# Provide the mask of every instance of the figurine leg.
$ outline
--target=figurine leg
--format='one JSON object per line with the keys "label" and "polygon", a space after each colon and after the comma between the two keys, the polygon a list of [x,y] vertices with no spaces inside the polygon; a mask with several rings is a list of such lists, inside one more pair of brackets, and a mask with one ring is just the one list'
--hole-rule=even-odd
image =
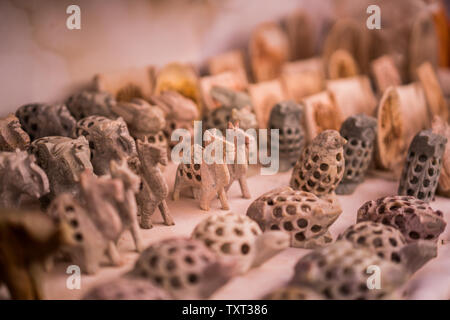
{"label": "figurine leg", "polygon": [[35,299],[41,300],[44,299],[43,288],[42,290],[41,280],[43,276],[43,272],[41,263],[35,262],[29,266],[29,270],[31,282],[34,289],[35,295]]}
{"label": "figurine leg", "polygon": [[117,248],[113,241],[108,242],[108,246],[107,253],[111,261],[114,266],[120,266],[122,263],[122,261],[117,249]]}
{"label": "figurine leg", "polygon": [[178,174],[177,174],[174,185],[174,191],[173,189],[172,199],[175,201],[179,200],[180,196],[181,186],[181,182],[179,177]]}
{"label": "figurine leg", "polygon": [[220,188],[218,192],[218,196],[220,200],[222,208],[222,210],[229,210],[229,206],[227,200],[226,192],[225,192],[224,188]]}
{"label": "figurine leg", "polygon": [[144,249],[143,244],[142,237],[141,237],[139,225],[137,219],[133,219],[132,223],[130,227],[130,231],[132,235],[135,245],[137,251],[140,252]]}
{"label": "figurine leg", "polygon": [[210,209],[210,202],[212,198],[211,193],[209,193],[202,189],[201,191],[200,202],[200,207],[202,210],[209,211]]}
{"label": "figurine leg", "polygon": [[240,179],[239,177],[239,182],[242,194],[244,198],[248,199],[252,198],[251,197],[248,187],[246,179],[246,177],[241,177]]}
{"label": "figurine leg", "polygon": [[144,204],[144,207],[141,213],[140,227],[144,229],[150,229],[153,227],[151,219],[152,214],[153,214],[156,207],[155,201],[151,199],[147,199],[149,200]]}
{"label": "figurine leg", "polygon": [[171,217],[167,204],[165,200],[162,200],[160,204],[158,206],[164,221],[165,225],[169,226],[175,224],[172,217]]}

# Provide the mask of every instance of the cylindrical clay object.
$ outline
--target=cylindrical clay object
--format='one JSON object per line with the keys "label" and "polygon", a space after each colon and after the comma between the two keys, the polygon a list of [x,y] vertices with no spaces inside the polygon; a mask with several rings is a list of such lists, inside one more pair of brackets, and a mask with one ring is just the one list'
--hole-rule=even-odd
{"label": "cylindrical clay object", "polygon": [[434,199],[434,197],[442,165],[442,159],[447,141],[445,137],[434,133],[430,130],[424,130],[417,134],[414,138],[409,148],[406,162],[402,174],[398,191],[398,195],[405,195],[414,196],[420,200],[428,202]]}
{"label": "cylindrical clay object", "polygon": [[377,122],[375,118],[367,116],[363,114],[359,114],[350,117],[345,120],[340,130],[340,135],[348,141],[344,146],[345,169],[343,178],[336,190],[336,194],[349,194],[353,193],[355,189],[363,180],[371,161],[374,148],[374,143],[376,136],[376,130]]}

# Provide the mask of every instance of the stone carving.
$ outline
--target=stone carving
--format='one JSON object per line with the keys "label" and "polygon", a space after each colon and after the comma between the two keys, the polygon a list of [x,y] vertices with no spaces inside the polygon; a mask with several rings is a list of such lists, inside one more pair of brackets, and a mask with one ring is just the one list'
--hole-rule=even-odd
{"label": "stone carving", "polygon": [[90,160],[90,151],[88,142],[84,136],[80,136],[76,140],[68,137],[52,136],[38,139],[32,142],[30,150],[36,157],[37,163],[46,173],[50,183],[50,194],[46,197],[50,200],[62,193],[69,193],[77,198],[79,192],[79,178],[81,173],[85,170],[93,170]]}
{"label": "stone carving", "polygon": [[49,192],[49,181],[44,171],[36,164],[34,156],[29,154],[25,151],[21,151],[17,149],[15,152],[0,152],[0,207],[8,208],[25,206],[34,202]]}
{"label": "stone carving", "polygon": [[70,245],[74,243],[74,235],[64,222],[57,224],[49,217],[37,211],[17,211],[3,208],[0,212],[0,283],[4,283],[9,290],[12,299],[43,299],[45,298],[42,286],[44,262],[63,245]]}
{"label": "stone carving", "polygon": [[357,216],[357,222],[367,221],[380,222],[385,225],[396,227],[401,231],[408,243],[414,242],[420,239],[425,240],[432,240],[436,242],[440,234],[444,231],[446,224],[442,212],[433,210],[427,203],[412,196],[392,196],[369,201],[359,208]]}
{"label": "stone carving", "polygon": [[18,119],[14,114],[10,114],[5,117],[0,119],[0,151],[15,151],[15,149],[19,149],[24,150],[28,147],[30,142],[30,138],[27,133],[23,130]]}
{"label": "stone carving", "polygon": [[214,215],[205,219],[196,226],[192,234],[192,238],[204,242],[206,246],[220,256],[233,257],[236,261],[236,270],[240,273],[245,273],[250,269],[259,266],[289,246],[289,239],[287,235],[280,231],[268,231],[263,233],[256,222],[247,217],[230,212],[229,214],[218,216]]}
{"label": "stone carving", "polygon": [[34,103],[36,104],[28,104],[20,107],[16,112],[17,119],[19,119],[23,129],[29,134],[31,140],[48,136],[62,136],[73,137],[73,131],[76,125],[76,121],[70,113],[65,105],[53,105]]}
{"label": "stone carving", "polygon": [[171,299],[170,295],[150,282],[144,279],[126,277],[123,277],[94,286],[81,298],[84,300],[169,300]]}
{"label": "stone carving", "polygon": [[416,271],[431,259],[437,256],[437,244],[431,241],[422,240],[408,244],[400,231],[396,228],[379,223],[369,221],[365,221],[353,225],[348,228],[339,236],[338,240],[344,239],[353,243],[355,247],[364,248],[369,249],[380,257],[388,260],[394,263],[401,264],[412,273]]}
{"label": "stone carving", "polygon": [[[358,299],[370,300],[375,299],[389,299],[395,297],[397,291],[407,281],[409,274],[402,266],[385,259],[381,258],[366,248],[355,248],[351,242],[342,240],[325,247],[317,249],[303,257],[299,260],[295,267],[295,273],[290,285],[313,288],[316,291],[328,299],[336,299],[340,300],[345,299],[351,300]],[[375,265],[380,269],[381,275],[381,280],[380,287],[375,290],[369,289],[367,282],[370,275],[370,267]]]}
{"label": "stone carving", "polygon": [[172,295],[175,299],[205,299],[209,297],[218,289],[226,283],[232,276],[234,272],[232,263],[226,263],[221,261],[215,253],[208,249],[204,243],[200,241],[191,239],[176,238],[161,241],[152,245],[142,252],[129,276],[147,279],[166,291]]}
{"label": "stone carving", "polygon": [[376,132],[377,122],[375,118],[367,116],[363,114],[359,114],[350,117],[345,120],[341,127],[340,133],[342,137],[348,141],[344,148],[345,169],[343,178],[336,189],[336,194],[352,194],[356,188],[364,179],[366,173],[372,160],[373,153],[376,136]]}
{"label": "stone carving", "polygon": [[[292,101],[285,101],[277,104],[272,108],[270,115],[268,127],[270,129],[279,129],[279,143],[274,147],[279,149],[279,170],[283,172],[288,170],[293,166],[294,166],[300,155],[305,144],[305,133],[303,129],[304,114],[301,106]],[[269,132],[269,138],[270,136],[270,130]]]}
{"label": "stone carving", "polygon": [[110,160],[119,161],[136,155],[136,148],[134,139],[130,135],[125,121],[120,117],[115,120],[113,120],[100,116],[89,116],[78,121],[76,129],[77,136],[85,136],[88,141],[91,152],[91,162],[93,166],[95,174],[100,175],[104,175],[110,173]]}
{"label": "stone carving", "polygon": [[325,130],[318,135],[303,151],[294,168],[290,182],[290,186],[296,190],[300,190],[314,193],[318,196],[324,196],[333,193],[335,189],[343,177],[345,160],[343,154],[343,147],[347,141],[335,130]]}
{"label": "stone carving", "polygon": [[136,170],[142,178],[142,185],[137,196],[138,209],[140,217],[140,226],[146,230],[152,227],[151,217],[156,209],[159,208],[165,224],[168,225],[175,225],[169,211],[166,201],[169,191],[167,183],[158,165],[167,165],[167,149],[150,142],[146,139],[142,140],[137,139],[137,151],[139,162],[138,166]]}
{"label": "stone carving", "polygon": [[440,118],[439,117],[435,117],[432,124],[432,129],[435,134],[438,134],[447,138],[447,143],[445,149],[444,155],[442,157],[442,164],[441,171],[439,179],[438,188],[437,190],[439,194],[450,198],[450,128],[449,124]]}
{"label": "stone carving", "polygon": [[409,148],[407,158],[403,170],[398,190],[398,195],[404,195],[413,196],[421,200],[428,202],[434,200],[435,193],[439,179],[442,163],[442,159],[447,141],[446,137],[433,133],[431,129],[419,132],[414,138]]}
{"label": "stone carving", "polygon": [[108,92],[101,92],[91,91],[85,90],[71,96],[67,99],[66,104],[67,107],[76,120],[79,120],[88,116],[94,115],[103,116],[112,119],[116,118],[116,116],[112,111],[112,107],[116,105],[116,101],[113,95]]}
{"label": "stone carving", "polygon": [[342,212],[341,207],[336,197],[330,197],[324,200],[309,192],[293,190],[291,187],[282,187],[269,191],[258,198],[247,208],[247,216],[256,221],[263,231],[270,230],[282,230],[290,236],[290,245],[293,247],[306,248],[310,249],[331,243],[333,239],[328,229],[336,220]]}

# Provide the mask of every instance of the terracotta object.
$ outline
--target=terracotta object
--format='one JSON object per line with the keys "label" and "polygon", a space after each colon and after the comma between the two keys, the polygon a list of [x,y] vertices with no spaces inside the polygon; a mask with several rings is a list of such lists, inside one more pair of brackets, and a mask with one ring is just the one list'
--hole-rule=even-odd
{"label": "terracotta object", "polygon": [[392,171],[399,177],[403,163],[406,156],[408,146],[417,132],[421,130],[426,129],[429,125],[429,118],[424,94],[423,90],[419,84],[415,83],[408,85],[388,88],[381,99],[377,112],[378,127],[377,128],[377,147],[376,158],[379,167]]}
{"label": "terracotta object", "polygon": [[176,91],[195,102],[200,114],[201,112],[201,96],[198,83],[198,77],[194,69],[191,65],[176,63],[170,63],[157,72],[156,85],[154,92],[155,95],[158,95],[165,91]]}
{"label": "terracotta object", "polygon": [[39,212],[29,211],[18,211],[3,209],[0,213],[0,283],[4,283],[8,289],[12,299],[45,299],[42,282],[44,277],[43,270],[45,260],[59,249],[63,245],[74,243],[73,235],[68,227],[64,222],[59,224],[55,223],[51,218]]}
{"label": "terracotta object", "polygon": [[444,121],[438,117],[435,117],[432,123],[432,129],[435,134],[438,134],[447,138],[447,143],[445,149],[444,155],[442,157],[442,164],[440,176],[437,190],[438,194],[448,197],[450,197],[450,126]]}
{"label": "terracotta object", "polygon": [[23,130],[18,119],[14,114],[10,114],[5,117],[0,119],[0,151],[15,151],[15,149],[19,149],[24,150],[28,147],[30,142],[30,138],[27,133]]}
{"label": "terracotta object", "polygon": [[251,204],[247,210],[247,215],[258,223],[263,231],[270,230],[281,230],[288,234],[290,238],[290,246],[309,249],[319,247],[331,243],[333,239],[328,229],[340,215],[342,211],[341,207],[336,197],[330,197],[324,200],[309,192],[297,191],[289,187],[282,187],[268,192],[259,197]]}
{"label": "terracotta object", "polygon": [[358,211],[357,222],[367,221],[380,222],[386,225],[398,228],[402,233],[408,243],[414,242],[418,240],[432,240],[436,242],[440,234],[444,231],[446,224],[442,212],[433,210],[428,204],[411,196],[392,196],[366,202]]}
{"label": "terracotta object", "polygon": [[237,49],[221,53],[209,59],[208,64],[208,69],[210,74],[214,75],[229,71],[235,73],[237,76],[242,78],[244,88],[246,88],[248,84],[245,65],[243,52]]}
{"label": "terracotta object", "polygon": [[193,135],[193,121],[199,118],[199,113],[196,104],[190,99],[183,96],[175,91],[164,91],[159,95],[152,96],[152,102],[164,112],[166,125],[163,131],[170,149],[178,143],[178,141],[171,141],[172,132],[179,128],[188,130]]}
{"label": "terracotta object", "polygon": [[371,71],[379,94],[383,94],[385,90],[391,86],[399,86],[403,83],[398,69],[393,58],[389,55],[384,55],[372,61],[370,65]]}
{"label": "terracotta object", "polygon": [[120,161],[129,157],[136,155],[136,148],[134,139],[130,135],[125,121],[120,117],[115,120],[113,120],[100,116],[90,116],[77,122],[76,132],[77,136],[85,136],[88,141],[91,152],[91,162],[93,166],[95,174],[100,175],[104,175],[110,173],[110,160]]}
{"label": "terracotta object", "polygon": [[359,74],[359,68],[356,61],[350,53],[344,49],[339,49],[334,52],[331,55],[328,62],[328,75],[329,79],[338,79],[343,78],[354,77]]}
{"label": "terracotta object", "polygon": [[41,104],[35,103],[37,104],[30,104],[22,106],[18,109],[15,114],[20,121],[22,127],[29,135],[31,140],[47,136],[63,136],[72,137],[76,122],[65,105],[55,105]]}
{"label": "terracotta object", "polygon": [[266,295],[263,299],[266,300],[324,300],[324,297],[320,294],[316,292],[312,289],[304,287],[292,286],[285,286],[287,287],[282,287],[275,290]]}
{"label": "terracotta object", "polygon": [[192,238],[204,242],[206,246],[220,256],[233,257],[236,261],[236,265],[235,270],[240,273],[245,273],[250,269],[261,265],[267,260],[271,258],[289,246],[289,237],[284,233],[280,231],[268,231],[263,234],[256,222],[247,217],[230,212],[229,214],[218,216],[214,215],[205,219],[196,226],[192,234]]}
{"label": "terracotta object", "polygon": [[340,113],[344,120],[349,117],[356,114],[363,113],[369,116],[375,115],[377,103],[377,101],[372,90],[369,78],[366,76],[357,76],[348,78],[327,81],[326,85],[327,89],[333,97],[337,107],[340,109]]}
{"label": "terracotta object", "polygon": [[169,300],[171,299],[170,295],[153,284],[144,279],[139,279],[128,277],[123,277],[97,285],[92,288],[83,296],[82,300]]}
{"label": "terracotta object", "polygon": [[79,120],[88,116],[95,115],[102,116],[113,119],[117,116],[112,112],[112,108],[117,102],[113,95],[108,92],[101,92],[91,91],[85,90],[71,96],[67,99],[66,104],[67,107],[76,120]]}
{"label": "terracotta object", "polygon": [[420,81],[424,89],[425,94],[427,101],[429,111],[432,117],[437,116],[441,117],[443,119],[449,119],[450,112],[449,111],[449,106],[447,102],[444,97],[443,91],[439,82],[438,77],[430,62],[425,62],[417,68],[417,74]]}
{"label": "terracotta object", "polygon": [[21,151],[17,149],[15,152],[0,152],[0,207],[11,208],[25,206],[34,202],[49,192],[49,181],[44,171],[36,164],[34,156],[29,154],[25,151]]}
{"label": "terracotta object", "polygon": [[332,130],[326,130],[319,134],[303,151],[294,168],[290,182],[290,186],[296,190],[300,190],[314,193],[318,196],[324,196],[333,193],[343,177],[345,160],[343,154],[343,147],[347,141],[336,131]]}
{"label": "terracotta object", "polygon": [[289,42],[285,33],[277,24],[269,22],[259,25],[253,32],[250,40],[249,49],[249,53],[254,80],[257,82],[267,81],[277,78],[280,74],[282,64],[289,59]]}
{"label": "terracotta object", "polygon": [[151,66],[140,68],[130,68],[119,71],[95,75],[94,80],[94,86],[97,91],[101,92],[106,91],[113,95],[117,101],[129,101],[135,98],[149,99],[151,96],[155,87],[154,80],[155,82],[155,69]]}
{"label": "terracotta object", "polygon": [[355,224],[349,227],[340,235],[338,239],[344,239],[353,243],[355,247],[368,249],[376,254],[380,257],[397,264],[401,264],[412,273],[416,271],[431,259],[437,257],[437,244],[430,241],[419,241],[408,244],[400,231],[394,227],[389,226],[379,223],[368,221]]}
{"label": "terracotta object", "polygon": [[398,195],[406,195],[413,196],[421,200],[428,202],[434,200],[436,188],[439,180],[440,172],[442,165],[442,159],[447,141],[446,137],[433,133],[431,129],[419,132],[414,138],[409,148],[407,158],[403,170],[398,190]]}
{"label": "terracotta object", "polygon": [[[395,297],[396,293],[406,282],[409,276],[408,271],[404,267],[400,265],[379,257],[376,254],[365,248],[355,248],[351,242],[342,240],[330,245],[313,251],[300,259],[296,265],[294,271],[295,273],[291,281],[290,285],[312,288],[327,299],[348,300],[359,300],[388,299]],[[373,273],[370,268],[372,266],[377,266],[381,273],[380,282],[380,288],[369,289],[368,284],[369,278]]]}
{"label": "terracotta object", "polygon": [[142,252],[135,264],[134,269],[130,272],[130,276],[142,278],[152,282],[156,285],[172,295],[176,299],[205,299],[209,297],[229,280],[234,272],[231,263],[225,263],[219,260],[218,256],[207,247],[203,242],[191,239],[176,238],[161,241],[152,245]]}
{"label": "terracotta object", "polygon": [[79,178],[81,173],[85,170],[94,170],[90,161],[90,151],[88,142],[84,136],[81,136],[76,139],[65,137],[53,136],[51,137],[46,137],[35,140],[32,144],[30,150],[36,157],[37,164],[45,171],[50,183],[50,193],[47,197],[51,199],[62,193],[69,193],[75,197],[79,196]]}
{"label": "terracotta object", "polygon": [[137,140],[137,151],[139,162],[137,171],[142,178],[141,186],[137,196],[138,210],[140,217],[140,226],[146,230],[152,227],[151,217],[157,208],[159,209],[166,225],[175,225],[169,211],[166,201],[169,193],[169,188],[158,165],[166,166],[168,162],[167,155],[167,149],[150,142],[146,139],[142,140]]}
{"label": "terracotta object", "polygon": [[342,125],[340,131],[341,136],[348,141],[344,148],[345,169],[343,178],[336,189],[336,194],[352,194],[356,188],[363,180],[372,160],[376,136],[377,122],[375,118],[367,116],[363,114],[359,114],[347,118]]}
{"label": "terracotta object", "polygon": [[327,91],[323,91],[323,92],[304,98],[301,103],[305,112],[305,120],[308,142],[312,141],[316,136],[325,130],[339,130],[341,125],[344,120],[341,111],[337,106],[334,97]]}
{"label": "terracotta object", "polygon": [[267,127],[271,109],[277,103],[281,101],[286,100],[286,96],[281,83],[279,80],[273,80],[249,85],[249,92],[251,99],[253,107],[258,123],[259,128],[263,129]]}
{"label": "terracotta object", "polygon": [[[288,170],[294,166],[304,147],[305,143],[305,133],[303,128],[304,118],[304,113],[301,106],[292,101],[284,101],[275,105],[272,109],[270,115],[268,127],[270,129],[279,129],[279,142],[274,147],[279,149],[279,170],[283,172]],[[271,131],[269,131],[269,138],[271,134]]]}
{"label": "terracotta object", "polygon": [[299,60],[285,63],[282,67],[282,70],[280,78],[287,98],[291,99],[299,103],[303,98],[320,92],[325,89],[325,78],[322,61],[320,58],[311,58],[304,60]]}
{"label": "terracotta object", "polygon": [[315,36],[317,27],[309,13],[305,10],[299,9],[301,10],[296,10],[291,13],[285,18],[284,23],[290,46],[290,58],[293,60],[310,58],[314,53],[317,40]]}
{"label": "terracotta object", "polygon": [[[68,258],[70,262],[80,267],[82,272],[88,274],[96,274],[100,268],[108,248],[108,241],[92,220],[89,214],[80,202],[68,193],[64,193],[57,196],[51,203],[47,210],[47,214],[56,221],[64,221],[70,228],[74,235],[74,244],[62,246],[59,251],[62,255]],[[56,257],[51,257],[47,262],[46,268],[49,269],[53,266],[53,262]]]}
{"label": "terracotta object", "polygon": [[[199,199],[200,203],[200,208],[209,212],[210,206],[210,202],[218,195],[223,210],[229,210],[229,207],[225,187],[229,185],[230,181],[230,173],[226,162],[218,163],[215,161],[204,161],[205,149],[198,145],[194,145],[191,149],[191,159],[190,163],[180,163],[177,168],[173,194],[173,200],[179,200],[181,189],[190,188],[193,192],[195,197]],[[228,142],[217,136],[212,133],[210,143],[215,143],[217,138],[218,143],[225,146]],[[202,153],[203,155],[200,161],[196,161],[196,154]],[[234,145],[230,148],[234,151]],[[205,134],[210,132],[206,130]],[[226,156],[224,152],[224,157]]]}

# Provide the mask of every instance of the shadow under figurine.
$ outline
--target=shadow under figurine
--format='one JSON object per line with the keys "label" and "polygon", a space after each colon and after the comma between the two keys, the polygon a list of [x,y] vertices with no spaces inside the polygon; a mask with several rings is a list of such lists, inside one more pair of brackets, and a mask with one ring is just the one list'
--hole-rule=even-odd
{"label": "shadow under figurine", "polygon": [[375,118],[363,114],[359,114],[350,117],[345,120],[342,125],[340,131],[341,136],[348,141],[344,146],[344,150],[345,168],[343,178],[335,190],[337,194],[345,195],[352,194],[358,185],[363,181],[372,159],[376,134],[377,122]]}

